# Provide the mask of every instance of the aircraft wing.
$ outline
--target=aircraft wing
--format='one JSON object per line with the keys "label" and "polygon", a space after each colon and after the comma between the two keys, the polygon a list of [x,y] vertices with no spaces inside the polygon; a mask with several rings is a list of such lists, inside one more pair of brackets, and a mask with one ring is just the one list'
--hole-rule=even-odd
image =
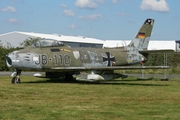
{"label": "aircraft wing", "polygon": [[50,69],[55,70],[59,71],[57,70],[62,71],[81,71],[96,70],[101,70],[105,71],[108,70],[125,70],[140,69],[167,69],[170,67],[168,66],[112,66],[108,67],[53,67]]}

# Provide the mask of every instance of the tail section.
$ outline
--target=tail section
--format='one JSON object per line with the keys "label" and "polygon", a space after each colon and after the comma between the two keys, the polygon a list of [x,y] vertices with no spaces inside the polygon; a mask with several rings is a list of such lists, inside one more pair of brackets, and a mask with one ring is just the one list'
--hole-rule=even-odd
{"label": "tail section", "polygon": [[128,46],[129,47],[134,47],[138,49],[139,51],[143,50],[147,50],[150,38],[154,23],[154,19],[146,19],[146,20],[138,32],[135,37],[130,43]]}

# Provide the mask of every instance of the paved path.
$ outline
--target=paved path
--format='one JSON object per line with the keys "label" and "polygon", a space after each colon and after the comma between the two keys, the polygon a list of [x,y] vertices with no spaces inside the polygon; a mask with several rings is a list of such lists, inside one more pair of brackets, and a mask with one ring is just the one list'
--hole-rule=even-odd
{"label": "paved path", "polygon": [[[22,74],[20,75],[25,76],[32,76],[36,73],[39,73],[37,72],[22,72]],[[0,76],[11,76],[11,73],[13,72],[0,72]]]}

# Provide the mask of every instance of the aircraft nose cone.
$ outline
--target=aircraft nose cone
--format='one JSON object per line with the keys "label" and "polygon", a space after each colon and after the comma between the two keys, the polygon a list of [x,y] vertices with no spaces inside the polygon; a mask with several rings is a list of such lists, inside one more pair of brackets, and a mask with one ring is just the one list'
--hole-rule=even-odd
{"label": "aircraft nose cone", "polygon": [[16,58],[16,55],[17,51],[14,51],[10,53],[6,56],[6,63],[8,67],[12,67],[13,65],[13,60],[17,59]]}

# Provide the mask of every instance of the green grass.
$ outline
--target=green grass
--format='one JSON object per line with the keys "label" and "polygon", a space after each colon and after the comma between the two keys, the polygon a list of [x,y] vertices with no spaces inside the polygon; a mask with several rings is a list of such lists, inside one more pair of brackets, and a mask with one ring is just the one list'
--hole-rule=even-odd
{"label": "green grass", "polygon": [[22,84],[11,84],[11,77],[0,76],[0,119],[7,120],[74,120],[76,119],[81,120],[110,120],[108,119],[117,120],[137,120],[144,119],[148,120],[155,119],[163,119],[167,120],[171,119],[175,120],[180,118],[180,81],[176,80],[165,81],[155,80],[144,80],[146,81],[139,80],[139,81],[134,78],[128,78],[125,80],[118,80],[110,81],[102,83],[66,83],[62,81],[53,80],[36,78],[30,76],[26,77],[22,76],[21,79]]}

